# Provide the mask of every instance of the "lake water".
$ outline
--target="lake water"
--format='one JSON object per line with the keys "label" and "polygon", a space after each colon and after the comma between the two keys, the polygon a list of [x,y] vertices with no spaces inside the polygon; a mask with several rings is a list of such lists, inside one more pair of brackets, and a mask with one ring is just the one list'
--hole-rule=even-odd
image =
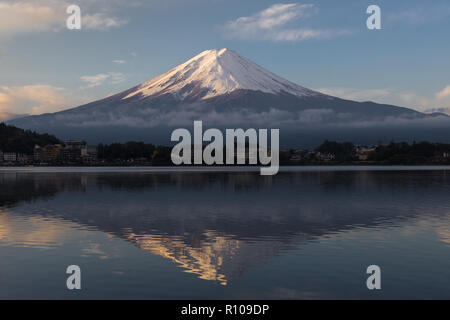
{"label": "lake water", "polygon": [[[219,170],[159,168],[5,168],[0,171],[0,299],[85,299],[335,299],[450,299],[450,169],[443,167],[309,167],[303,168],[284,168],[277,176],[262,177],[256,169],[226,168]],[[66,268],[70,265],[79,265],[82,273],[82,290],[69,291],[66,287]],[[382,290],[371,291],[366,288],[366,270],[369,265],[380,265]]]}

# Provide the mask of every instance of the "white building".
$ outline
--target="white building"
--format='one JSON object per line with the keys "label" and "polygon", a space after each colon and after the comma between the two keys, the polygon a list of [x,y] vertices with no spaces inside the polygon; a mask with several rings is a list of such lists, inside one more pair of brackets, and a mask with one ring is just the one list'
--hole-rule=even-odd
{"label": "white building", "polygon": [[12,152],[7,152],[3,153],[3,160],[6,162],[16,162],[17,160],[17,154]]}
{"label": "white building", "polygon": [[376,147],[367,147],[357,146],[356,148],[356,152],[359,160],[362,161],[367,161],[369,158],[370,154],[376,151]]}
{"label": "white building", "polygon": [[24,154],[20,154],[18,153],[16,157],[16,161],[23,164],[24,162],[25,164],[25,156]]}

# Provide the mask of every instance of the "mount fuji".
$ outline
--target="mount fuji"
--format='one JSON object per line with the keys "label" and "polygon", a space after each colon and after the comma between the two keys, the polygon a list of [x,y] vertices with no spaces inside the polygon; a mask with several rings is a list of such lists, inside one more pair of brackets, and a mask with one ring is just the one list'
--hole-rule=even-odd
{"label": "mount fuji", "polygon": [[311,90],[279,77],[229,49],[204,51],[186,62],[161,75],[128,90],[82,106],[55,113],[32,116],[12,120],[8,122],[18,127],[54,134],[63,139],[86,139],[89,143],[137,140],[170,145],[170,133],[174,128],[191,127],[194,120],[202,120],[205,126],[220,128],[281,128],[281,145],[313,145],[325,139],[347,139],[354,142],[367,143],[397,139],[411,140],[415,139],[450,140],[449,118],[442,114],[425,114],[411,109],[370,102],[358,102],[342,99]]}

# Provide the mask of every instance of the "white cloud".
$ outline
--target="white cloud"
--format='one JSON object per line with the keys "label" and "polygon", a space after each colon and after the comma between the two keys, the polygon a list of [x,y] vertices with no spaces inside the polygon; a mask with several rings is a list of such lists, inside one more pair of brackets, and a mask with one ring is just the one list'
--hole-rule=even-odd
{"label": "white cloud", "polygon": [[443,100],[447,98],[450,98],[450,85],[448,86],[441,91],[436,94],[438,95],[436,95],[439,100]]}
{"label": "white cloud", "polygon": [[323,93],[345,99],[353,100],[358,101],[372,101],[378,99],[384,99],[392,94],[390,90],[386,89],[365,89],[349,88],[335,87],[333,88],[317,88],[316,90]]}
{"label": "white cloud", "polygon": [[124,60],[113,60],[113,62],[120,65],[120,64],[124,64],[127,62]]}
{"label": "white cloud", "polygon": [[450,115],[450,107],[443,107],[441,108],[433,108],[425,110],[425,112],[430,113],[444,113],[448,115]]}
{"label": "white cloud", "polygon": [[59,111],[75,105],[76,101],[69,96],[65,89],[56,87],[49,85],[39,85],[15,86],[0,86],[0,120],[5,120],[14,117],[15,115],[32,114],[39,114]]}
{"label": "white cloud", "polygon": [[0,32],[5,33],[16,32],[45,31],[63,27],[65,22],[64,15],[64,11],[60,11],[60,5],[56,6],[54,2],[50,3],[50,2],[38,4],[37,2],[31,1],[21,1],[13,3],[5,2],[0,2]]}
{"label": "white cloud", "polygon": [[271,40],[278,41],[288,41],[292,42],[297,41],[301,41],[311,39],[323,39],[330,38],[334,36],[343,35],[349,34],[351,32],[344,30],[339,30],[335,31],[327,30],[302,29],[301,29],[295,30],[282,30],[276,33],[273,33],[270,37]]}
{"label": "white cloud", "polygon": [[[69,16],[66,12],[66,9],[71,3],[63,1],[53,0],[24,0],[15,2],[4,1],[0,1],[0,34],[12,34],[33,32],[54,31],[59,31],[66,28],[66,21]],[[106,12],[103,12],[103,8],[99,6],[92,6],[93,1],[89,4],[82,1],[80,5],[82,15],[81,19],[82,23],[82,29],[89,30],[106,30],[124,25],[126,20],[115,17]]]}
{"label": "white cloud", "polygon": [[387,16],[387,21],[390,23],[397,23],[413,25],[421,25],[430,22],[434,22],[450,18],[450,5],[446,4],[435,4],[427,3],[427,5],[408,8],[401,11],[389,13]]}
{"label": "white cloud", "polygon": [[87,83],[88,83],[87,88],[91,88],[96,87],[102,85],[106,82],[110,84],[117,84],[122,82],[125,81],[125,75],[121,73],[110,72],[108,73],[102,73],[94,75],[89,75],[83,76],[82,75],[81,80]]}
{"label": "white cloud", "polygon": [[107,30],[116,27],[120,27],[128,22],[125,20],[114,17],[109,17],[102,13],[98,13],[91,15],[82,15],[82,28],[90,29],[95,30]]}
{"label": "white cloud", "polygon": [[317,11],[313,4],[300,4],[292,3],[290,4],[275,4],[266,9],[247,17],[241,17],[235,20],[227,22],[223,27],[226,36],[232,38],[244,40],[250,39],[257,40],[265,40],[281,42],[282,41],[290,42],[301,41],[311,39],[321,39],[344,34],[350,33],[344,30],[326,30],[307,28],[287,28],[287,24],[309,17]]}
{"label": "white cloud", "polygon": [[423,96],[413,92],[403,91],[390,88],[363,89],[353,88],[341,88],[337,87],[333,88],[317,88],[316,90],[323,93],[345,99],[360,101],[373,101],[379,103],[389,104],[411,108],[424,112],[442,112],[450,114],[450,85],[441,91],[435,94],[436,95]]}

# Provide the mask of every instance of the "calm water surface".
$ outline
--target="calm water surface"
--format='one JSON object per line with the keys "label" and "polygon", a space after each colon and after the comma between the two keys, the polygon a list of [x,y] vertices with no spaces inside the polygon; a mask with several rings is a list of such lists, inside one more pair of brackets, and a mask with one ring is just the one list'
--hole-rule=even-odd
{"label": "calm water surface", "polygon": [[[170,169],[51,169],[0,169],[0,299],[106,298],[143,299],[327,299],[331,298],[396,299],[405,298],[450,299],[450,170],[443,168],[286,168],[275,177],[261,177],[257,171],[233,170],[214,172],[195,170],[185,173]],[[366,267],[373,264],[380,265],[382,272],[382,290],[375,292],[366,289]],[[82,291],[66,290],[66,267],[73,264],[80,265],[82,272]]]}

